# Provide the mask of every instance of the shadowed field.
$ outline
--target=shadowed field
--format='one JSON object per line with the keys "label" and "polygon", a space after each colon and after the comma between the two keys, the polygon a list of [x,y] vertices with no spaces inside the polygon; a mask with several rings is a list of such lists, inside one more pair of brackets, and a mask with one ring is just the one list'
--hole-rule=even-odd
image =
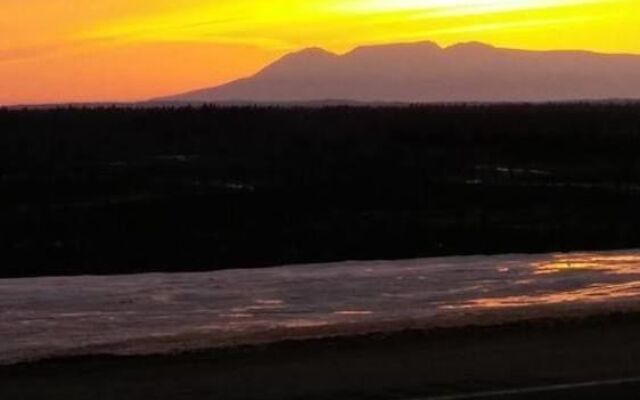
{"label": "shadowed field", "polygon": [[[489,328],[474,328],[368,336],[284,343],[261,347],[250,347],[183,355],[130,358],[101,357],[72,359],[0,368],[0,396],[6,400],[113,398],[142,399],[279,399],[402,399],[590,381],[640,376],[640,368],[636,362],[640,352],[637,336],[640,331],[640,321],[636,315],[615,315],[581,320],[541,320]],[[619,399],[633,398],[635,385],[628,384],[551,394],[489,398],[581,398],[601,394],[615,394]]]}
{"label": "shadowed field", "polygon": [[0,225],[7,239],[0,243],[0,277],[19,276],[201,270],[357,259],[397,259],[440,255],[614,249],[640,246],[640,162],[636,154],[640,140],[640,106],[633,104],[569,104],[565,105],[500,105],[395,107],[114,109],[0,110]]}

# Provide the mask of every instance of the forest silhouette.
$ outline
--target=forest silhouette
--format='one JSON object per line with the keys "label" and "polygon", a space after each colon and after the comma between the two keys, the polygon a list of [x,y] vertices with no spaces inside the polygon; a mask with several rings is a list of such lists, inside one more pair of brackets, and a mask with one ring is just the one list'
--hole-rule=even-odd
{"label": "forest silhouette", "polygon": [[387,107],[277,107],[77,108],[0,110],[0,220],[5,238],[0,244],[0,277],[204,270],[360,259],[391,259],[449,255],[626,248],[640,246],[640,157],[640,105],[631,103],[630,104],[466,105]]}

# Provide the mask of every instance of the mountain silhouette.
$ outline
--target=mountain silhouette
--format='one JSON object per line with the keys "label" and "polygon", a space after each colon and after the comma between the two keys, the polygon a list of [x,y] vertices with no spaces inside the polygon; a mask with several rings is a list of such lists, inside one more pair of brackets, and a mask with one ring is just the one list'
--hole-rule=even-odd
{"label": "mountain silhouette", "polygon": [[529,51],[500,48],[477,42],[459,44],[443,48],[432,42],[414,43],[359,47],[343,55],[338,55],[319,48],[312,48],[286,55],[253,76],[216,87],[199,90],[155,100],[178,102],[247,102],[264,103],[333,101],[372,102],[521,102],[640,99],[640,55],[601,54],[584,51]]}

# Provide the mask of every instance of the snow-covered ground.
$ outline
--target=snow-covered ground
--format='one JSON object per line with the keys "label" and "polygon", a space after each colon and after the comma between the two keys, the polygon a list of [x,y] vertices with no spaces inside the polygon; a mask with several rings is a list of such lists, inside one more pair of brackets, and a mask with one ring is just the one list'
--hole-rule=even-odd
{"label": "snow-covered ground", "polygon": [[101,354],[152,354],[300,338],[433,327],[499,323],[529,318],[640,310],[640,251],[617,252],[458,257],[401,261],[353,262],[197,273],[152,274],[123,276],[15,279],[0,280],[0,364],[72,355]]}

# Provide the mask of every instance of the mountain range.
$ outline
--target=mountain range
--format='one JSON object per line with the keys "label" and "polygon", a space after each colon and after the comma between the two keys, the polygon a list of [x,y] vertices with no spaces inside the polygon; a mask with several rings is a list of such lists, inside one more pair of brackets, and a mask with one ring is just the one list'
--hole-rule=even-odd
{"label": "mountain range", "polygon": [[359,47],[341,56],[319,48],[311,48],[286,55],[253,76],[219,86],[156,99],[163,102],[260,103],[321,102],[329,101],[360,102],[436,103],[441,102],[527,102],[640,99],[640,55],[602,54],[584,51],[530,51],[499,48],[476,42],[458,44],[444,48],[432,42],[412,43]]}

